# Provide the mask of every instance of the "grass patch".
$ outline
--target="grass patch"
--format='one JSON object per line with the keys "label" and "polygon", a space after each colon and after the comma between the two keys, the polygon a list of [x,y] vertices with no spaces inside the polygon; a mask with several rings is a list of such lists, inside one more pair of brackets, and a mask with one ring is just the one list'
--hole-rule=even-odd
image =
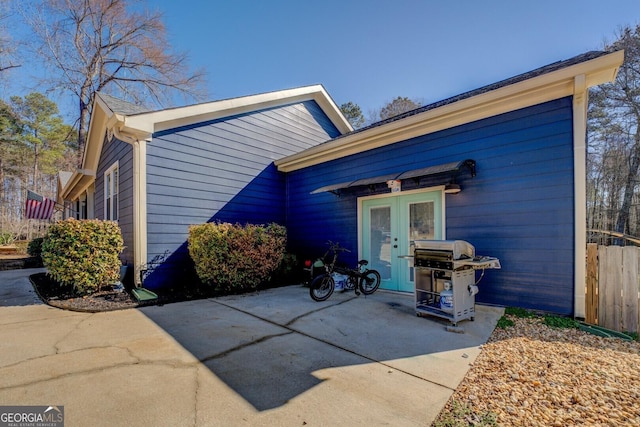
{"label": "grass patch", "polygon": [[555,316],[551,315],[545,315],[543,321],[544,324],[551,327],[565,329],[569,329],[573,328],[577,329],[579,326],[577,322],[571,318]]}
{"label": "grass patch", "polygon": [[514,322],[510,319],[504,316],[503,316],[498,320],[497,325],[497,327],[503,329],[514,326]]}
{"label": "grass patch", "polygon": [[505,315],[511,315],[520,318],[532,318],[537,317],[536,313],[533,312],[522,308],[516,307],[506,307],[505,310]]}
{"label": "grass patch", "polygon": [[533,318],[537,316],[535,313],[525,309],[516,307],[506,307],[505,310],[504,315],[498,320],[497,327],[503,329],[514,326],[514,322],[507,316],[511,316],[519,318]]}
{"label": "grass patch", "polygon": [[579,328],[579,324],[571,318],[552,315],[542,315],[529,310],[517,307],[506,307],[504,315],[498,320],[497,327],[504,329],[514,326],[514,322],[509,317],[524,318],[542,318],[544,324],[551,327],[558,328]]}
{"label": "grass patch", "polygon": [[497,426],[497,418],[496,414],[489,412],[478,414],[474,413],[472,409],[467,405],[455,400],[452,400],[451,405],[451,411],[441,413],[439,417],[433,422],[433,427],[461,427],[476,426],[480,427],[493,426]]}

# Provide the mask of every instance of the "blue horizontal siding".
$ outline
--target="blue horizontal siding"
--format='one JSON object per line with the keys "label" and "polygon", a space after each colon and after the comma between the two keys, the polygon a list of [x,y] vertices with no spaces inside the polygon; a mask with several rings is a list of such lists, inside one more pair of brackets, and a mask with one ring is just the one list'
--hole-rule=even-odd
{"label": "blue horizontal siding", "polygon": [[164,287],[181,280],[194,280],[193,269],[188,256],[187,242],[189,225],[214,221],[261,224],[273,222],[286,224],[286,187],[284,174],[277,171],[273,163],[275,160],[313,146],[337,136],[339,132],[314,101],[307,101],[196,124],[156,133],[147,148],[147,244],[148,259],[167,253],[168,261],[145,282],[145,286],[155,289]]}
{"label": "blue horizontal siding", "polygon": [[[574,244],[572,100],[568,97],[415,138],[289,173],[287,177],[288,201],[288,225],[291,249],[305,256],[316,256],[324,250],[326,240],[336,240],[355,250],[357,246],[357,197],[371,194],[367,189],[347,193],[339,197],[329,193],[310,195],[311,190],[327,185],[471,158],[477,161],[477,176],[471,179],[467,173],[459,183],[464,188],[460,194],[446,197],[446,238],[467,240],[474,245],[478,254],[497,256],[503,268],[497,271],[487,271],[480,285],[479,302],[526,307],[566,314],[573,313],[573,262]],[[379,192],[388,192],[384,185]]]}
{"label": "blue horizontal siding", "polygon": [[100,156],[100,164],[96,171],[95,184],[94,206],[96,219],[104,219],[104,174],[117,160],[119,165],[118,176],[118,183],[119,189],[118,200],[119,204],[118,211],[118,224],[121,230],[125,248],[119,257],[124,264],[132,265],[134,259],[133,254],[133,150],[131,145],[119,140],[115,137],[110,140],[105,139]]}

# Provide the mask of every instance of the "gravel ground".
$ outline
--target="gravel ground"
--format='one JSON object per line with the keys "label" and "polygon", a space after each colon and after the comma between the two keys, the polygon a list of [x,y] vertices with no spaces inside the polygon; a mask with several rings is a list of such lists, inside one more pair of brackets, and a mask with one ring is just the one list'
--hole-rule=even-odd
{"label": "gravel ground", "polygon": [[640,342],[594,336],[577,329],[563,329],[546,326],[541,318],[521,318],[506,316],[514,322],[514,326],[495,330],[468,373],[434,424],[438,426],[489,425],[516,426],[640,426]]}

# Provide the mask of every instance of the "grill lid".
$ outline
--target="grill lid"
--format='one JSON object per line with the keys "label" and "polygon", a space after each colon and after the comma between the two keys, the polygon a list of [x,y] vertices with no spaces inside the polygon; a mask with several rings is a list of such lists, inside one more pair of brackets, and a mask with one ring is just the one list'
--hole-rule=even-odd
{"label": "grill lid", "polygon": [[452,259],[455,260],[470,258],[474,258],[475,254],[475,247],[468,242],[460,240],[414,240],[415,252],[430,251],[435,251],[440,252],[447,251],[452,253]]}

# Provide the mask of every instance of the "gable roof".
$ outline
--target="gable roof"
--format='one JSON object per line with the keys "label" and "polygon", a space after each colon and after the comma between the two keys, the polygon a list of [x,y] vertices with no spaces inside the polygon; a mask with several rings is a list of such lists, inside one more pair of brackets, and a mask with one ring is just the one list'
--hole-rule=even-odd
{"label": "gable roof", "polygon": [[153,110],[151,110],[139,105],[128,102],[115,97],[103,92],[98,92],[98,96],[103,100],[106,105],[111,111],[119,113],[125,115],[131,115],[145,113]]}
{"label": "gable roof", "polygon": [[584,76],[586,88],[614,80],[624,56],[624,51],[610,52],[591,51],[563,61],[558,61],[525,73],[418,108],[339,136],[324,143],[276,161],[279,170],[288,172],[342,157],[477,120],[521,108],[576,94],[576,76]]}
{"label": "gable roof", "polygon": [[93,183],[98,166],[101,151],[107,132],[112,132],[119,140],[134,144],[138,141],[147,140],[156,132],[197,123],[280,106],[312,100],[316,102],[341,134],[354,130],[321,84],[303,87],[283,90],[168,109],[152,110],[121,100],[102,92],[96,93],[81,167],[70,179],[62,192],[62,198],[74,198]]}
{"label": "gable roof", "polygon": [[122,117],[121,130],[132,129],[135,134],[146,133],[150,136],[156,132],[197,123],[294,103],[314,100],[342,134],[354,130],[321,84],[304,87],[289,89],[215,101],[204,103],[152,111],[112,97],[99,92],[98,97],[111,112]]}

